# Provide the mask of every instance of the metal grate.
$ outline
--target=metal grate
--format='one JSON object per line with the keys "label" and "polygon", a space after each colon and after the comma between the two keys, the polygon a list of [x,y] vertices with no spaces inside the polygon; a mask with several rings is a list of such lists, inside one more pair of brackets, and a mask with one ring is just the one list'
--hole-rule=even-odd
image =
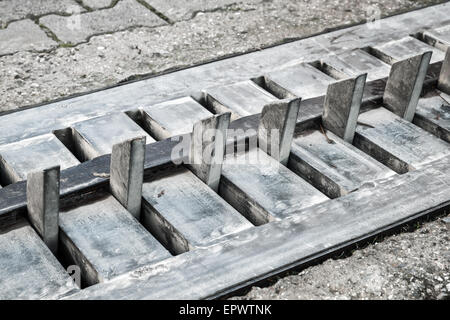
{"label": "metal grate", "polygon": [[[252,53],[45,105],[0,116],[0,265],[4,271],[0,275],[0,299],[186,298],[214,298],[293,267],[304,264],[355,243],[428,214],[447,208],[450,203],[450,43],[448,23],[449,3],[383,19],[376,30],[360,25]],[[206,143],[203,134],[211,129],[213,134]],[[209,161],[213,157],[224,158],[223,164]]]}

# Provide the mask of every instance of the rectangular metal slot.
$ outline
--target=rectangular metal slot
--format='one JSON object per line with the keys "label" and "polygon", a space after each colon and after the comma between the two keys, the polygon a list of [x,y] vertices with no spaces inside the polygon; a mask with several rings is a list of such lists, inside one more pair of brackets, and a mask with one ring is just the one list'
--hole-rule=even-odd
{"label": "rectangular metal slot", "polygon": [[417,169],[432,161],[442,158],[450,154],[450,145],[411,123],[406,121],[384,108],[382,107],[363,113],[359,116],[354,145],[400,174]]}
{"label": "rectangular metal slot", "polygon": [[328,85],[336,80],[330,77],[307,63],[304,63],[293,66],[277,71],[270,72],[264,76],[265,80],[265,84],[271,93],[276,93],[275,96],[288,98],[293,97],[301,97],[303,100],[316,97],[323,96],[326,92]]}
{"label": "rectangular metal slot", "polygon": [[1,181],[4,186],[13,183],[24,180],[29,172],[46,168],[55,165],[59,165],[62,170],[80,164],[78,160],[53,133],[43,135],[0,146],[0,159]]}
{"label": "rectangular metal slot", "polygon": [[73,263],[79,266],[82,271],[82,279],[86,285],[91,285],[109,280],[121,274],[125,273],[138,267],[163,260],[172,256],[163,247],[128,211],[124,209],[118,201],[110,195],[105,195],[84,205],[65,209],[60,212],[60,222],[61,248],[65,256]]}
{"label": "rectangular metal slot", "polygon": [[292,145],[288,167],[329,197],[336,198],[347,194],[356,190],[365,183],[379,179],[388,178],[396,173],[369,156],[343,140],[329,131],[322,131],[317,128],[315,129],[306,131],[294,138]]}
{"label": "rectangular metal slot", "polygon": [[119,143],[131,138],[139,136],[145,136],[147,144],[155,142],[153,138],[124,113],[112,113],[107,115],[90,119],[76,123],[72,125],[74,142],[77,154],[82,155],[84,160],[90,160],[105,154],[111,153],[112,147],[115,143]]}
{"label": "rectangular metal slot", "polygon": [[421,98],[419,100],[415,115],[413,122],[420,127],[447,142],[450,143],[450,96],[441,92],[435,92],[435,94]]}
{"label": "rectangular metal slot", "polygon": [[332,74],[334,74],[341,79],[343,74],[349,77],[359,75],[363,73],[367,73],[367,81],[372,81],[385,78],[389,75],[390,70],[390,66],[362,49],[357,49],[344,52],[340,54],[327,56],[321,60],[322,64],[327,65],[326,69],[331,73],[331,70],[333,70]]}
{"label": "rectangular metal slot", "polygon": [[158,239],[162,243],[174,254],[179,254],[193,249],[197,247],[203,247],[219,241],[225,236],[253,227],[250,223],[211,189],[187,169],[181,167],[170,172],[159,174],[143,184],[143,213],[142,217],[143,223]]}
{"label": "rectangular metal slot", "polygon": [[349,76],[348,74],[330,65],[319,60],[317,61],[311,62],[309,63],[310,65],[331,77],[338,80],[348,78]]}
{"label": "rectangular metal slot", "polygon": [[163,140],[173,136],[191,133],[193,128],[192,125],[196,122],[208,117],[212,116],[212,113],[191,97],[183,97],[178,99],[172,100],[149,106],[145,106],[141,108],[142,116],[146,130],[148,130],[158,140]]}
{"label": "rectangular metal slot", "polygon": [[279,100],[277,98],[257,85],[254,81],[249,80],[224,86],[210,88],[205,90],[207,103],[218,113],[225,112],[232,112],[232,121],[240,117],[261,113],[261,112],[265,104]]}
{"label": "rectangular metal slot", "polygon": [[433,51],[431,59],[430,64],[434,64],[443,61],[445,56],[444,52],[422,41],[411,36],[407,36],[398,40],[394,40],[374,46],[367,48],[367,51],[374,56],[388,64],[392,64],[396,62],[407,58],[411,56],[421,54],[428,51]]}
{"label": "rectangular metal slot", "polygon": [[447,26],[444,26],[429,30],[423,32],[422,35],[424,41],[433,46],[443,51],[445,51],[450,45],[450,25],[445,25]]}
{"label": "rectangular metal slot", "polygon": [[254,148],[245,153],[228,155],[224,162],[219,192],[222,197],[255,225],[259,225],[288,217],[294,212],[321,202],[328,200],[326,196],[274,159],[258,148]]}

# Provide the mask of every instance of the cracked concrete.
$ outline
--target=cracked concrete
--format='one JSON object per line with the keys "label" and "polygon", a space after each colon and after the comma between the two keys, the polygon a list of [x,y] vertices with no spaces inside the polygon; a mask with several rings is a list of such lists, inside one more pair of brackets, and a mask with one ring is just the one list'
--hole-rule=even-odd
{"label": "cracked concrete", "polygon": [[82,3],[92,9],[97,9],[109,7],[113,4],[114,0],[82,0]]}
{"label": "cracked concrete", "polygon": [[65,43],[76,44],[86,41],[92,36],[104,33],[112,33],[132,27],[143,26],[152,27],[165,24],[165,22],[152,12],[134,0],[120,0],[114,7],[106,9],[69,16],[50,15],[39,19],[39,22],[53,32],[59,40]]}
{"label": "cracked concrete", "polygon": [[29,19],[16,21],[9,24],[8,27],[0,32],[0,55],[5,54],[11,54],[18,51],[33,50],[39,51],[49,49],[57,46],[56,42],[49,38],[43,30],[39,26]]}
{"label": "cracked concrete", "polygon": [[85,10],[74,0],[2,0],[0,3],[0,28],[5,27],[9,22],[31,17],[41,16],[47,14],[53,13],[69,15],[75,11],[80,12]]}
{"label": "cracked concrete", "polygon": [[237,10],[239,10],[238,6],[241,4],[257,4],[262,2],[265,0],[248,0],[244,1],[234,0],[220,0],[216,1],[194,0],[189,1],[179,0],[172,0],[168,1],[164,0],[144,0],[155,9],[173,21],[188,20],[194,18],[199,13],[203,13],[212,12],[220,10],[225,11],[232,7],[230,5],[236,5]]}

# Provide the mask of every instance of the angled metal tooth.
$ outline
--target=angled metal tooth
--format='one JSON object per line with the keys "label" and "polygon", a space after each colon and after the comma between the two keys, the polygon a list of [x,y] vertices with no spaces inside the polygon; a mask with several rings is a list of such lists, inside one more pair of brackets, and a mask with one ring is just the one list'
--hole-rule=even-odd
{"label": "angled metal tooth", "polygon": [[384,93],[383,100],[384,105],[395,114],[410,122],[413,120],[417,105],[421,92],[423,84],[428,68],[432,53],[431,51],[419,55],[411,57],[393,64],[389,76]]}
{"label": "angled metal tooth", "polygon": [[121,143],[115,144],[112,149],[110,168],[110,188],[111,192],[114,196],[136,219],[140,220],[142,192],[142,188],[144,171],[145,153],[146,137],[144,136],[127,140]]}
{"label": "angled metal tooth", "polygon": [[352,143],[356,127],[364,90],[367,74],[363,74],[354,78],[346,79],[329,85],[325,98],[322,118],[322,122],[325,128],[329,130],[346,141]]}
{"label": "angled metal tooth", "polygon": [[444,92],[449,95],[450,95],[450,46],[449,46],[446,51],[445,58],[443,62],[438,80],[438,89]]}
{"label": "angled metal tooth", "polygon": [[216,113],[228,112],[232,111],[232,121],[243,116],[247,116],[260,113],[265,105],[278,100],[275,96],[264,90],[258,86],[251,80],[240,82],[224,86],[209,88],[205,90],[207,102]]}
{"label": "angled metal tooth", "polygon": [[27,175],[27,209],[30,222],[42,238],[44,242],[54,254],[58,251],[59,217],[59,201],[60,179],[60,166],[55,166],[39,171],[32,172]]}
{"label": "angled metal tooth", "polygon": [[265,105],[262,111],[258,131],[258,142],[259,148],[280,162],[281,164],[286,165],[288,160],[292,141],[300,106],[301,98],[298,98],[287,101],[287,100],[277,102],[273,102]]}
{"label": "angled metal tooth", "polygon": [[166,101],[158,104],[142,107],[142,113],[145,127],[156,139],[161,140],[169,138],[173,136],[191,133],[193,128],[193,123],[214,115],[191,97],[182,97],[182,98]]}
{"label": "angled metal tooth", "polygon": [[189,162],[187,165],[200,179],[214,190],[217,191],[218,189],[221,173],[223,160],[225,152],[226,134],[230,121],[231,113],[223,113],[225,114],[215,115],[209,118],[200,121],[194,124],[191,141],[190,154]]}

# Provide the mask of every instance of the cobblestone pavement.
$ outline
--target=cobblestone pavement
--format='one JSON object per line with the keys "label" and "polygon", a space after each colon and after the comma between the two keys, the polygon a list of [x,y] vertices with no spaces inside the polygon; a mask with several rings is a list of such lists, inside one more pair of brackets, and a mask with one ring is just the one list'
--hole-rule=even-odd
{"label": "cobblestone pavement", "polygon": [[[189,66],[233,54],[243,53],[290,40],[307,36],[333,28],[361,22],[371,18],[374,12],[380,12],[386,16],[442,2],[438,0],[260,0],[193,0],[189,1],[175,0],[0,0],[0,112],[15,109],[113,85],[124,80],[171,69]],[[448,232],[438,220],[412,233],[405,233],[359,251],[346,259],[330,260],[302,272],[285,277],[270,287],[252,289],[244,298],[446,298],[450,289]]]}

